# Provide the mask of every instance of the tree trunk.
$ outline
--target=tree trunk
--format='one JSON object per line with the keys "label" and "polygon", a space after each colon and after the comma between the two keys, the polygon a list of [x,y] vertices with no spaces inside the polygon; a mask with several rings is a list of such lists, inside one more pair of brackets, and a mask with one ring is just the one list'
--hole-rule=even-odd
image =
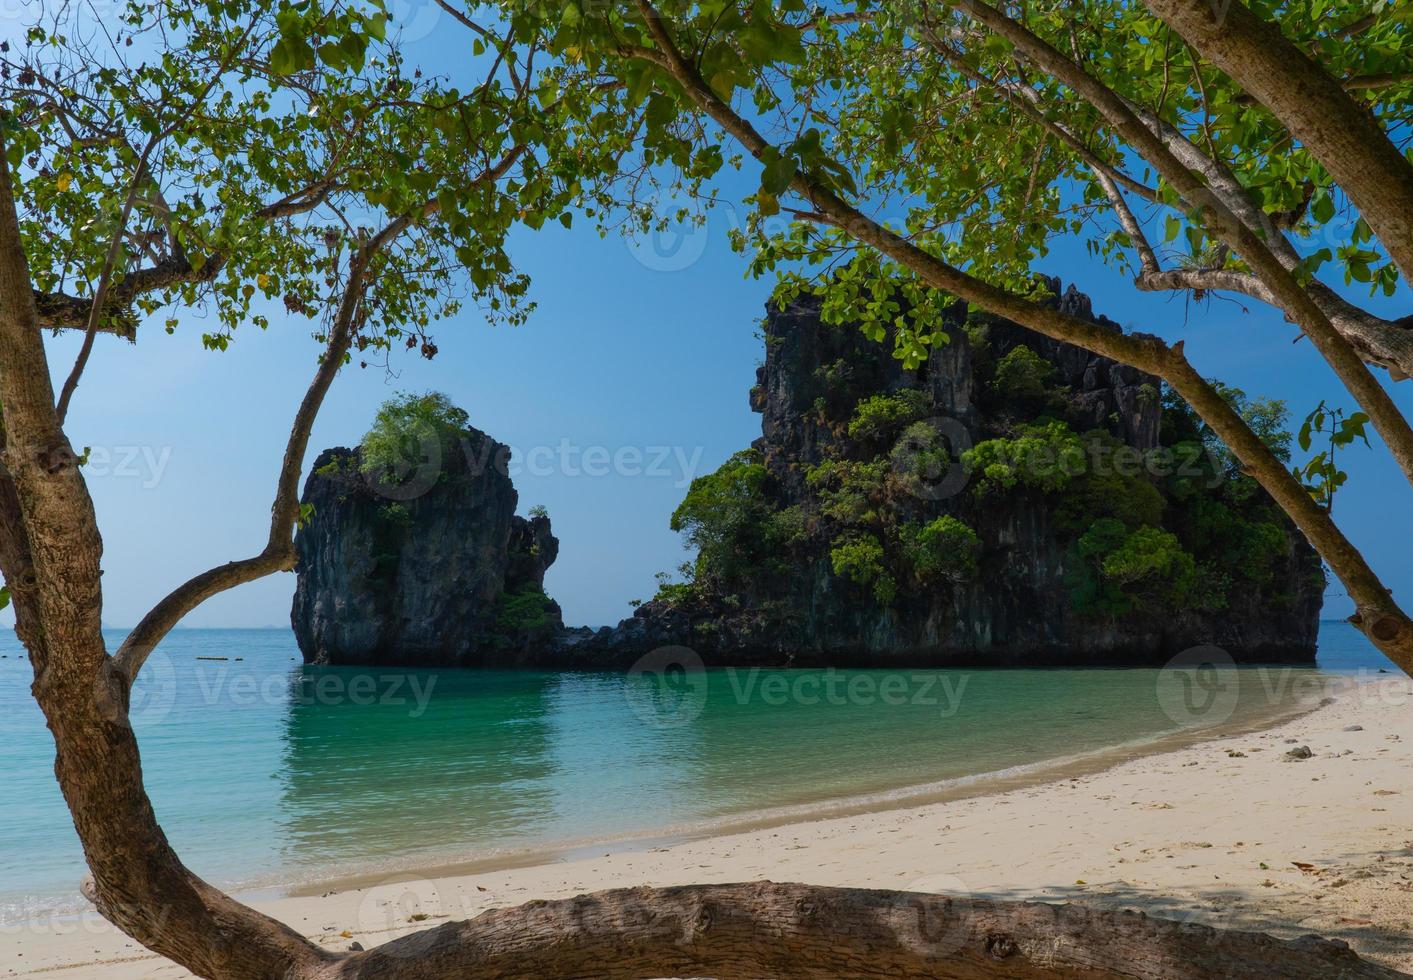
{"label": "tree trunk", "polygon": [[[84,479],[58,418],[4,152],[0,143],[0,438],[0,567],[13,592],[17,632],[29,652],[35,675],[33,692],[56,741],[55,771],[93,876],[86,892],[102,914],[132,938],[203,977],[221,980],[566,976],[619,977],[711,972],[722,976],[1147,977],[1396,977],[1397,973],[1364,963],[1343,947],[1313,939],[1291,943],[1114,913],[1034,905],[1007,905],[896,893],[764,884],[614,892],[496,912],[395,941],[371,952],[339,955],[214,889],[184,867],[161,830],[144,787],[138,746],[128,720],[130,672],[107,654],[101,630],[101,537]],[[1094,327],[1098,344],[1116,342]]]}
{"label": "tree trunk", "polygon": [[325,963],[330,956],[284,925],[254,912],[203,882],[183,866],[159,826],[144,787],[137,744],[128,719],[129,682],[107,654],[101,630],[101,539],[92,502],[74,452],[56,417],[53,388],[20,237],[9,169],[0,145],[0,394],[5,442],[0,497],[0,562],[13,594],[17,633],[29,652],[35,676],[32,690],[56,742],[55,772],[94,878],[89,893],[103,915],[139,942],[204,976],[264,978]]}
{"label": "tree trunk", "polygon": [[451,923],[349,957],[321,973],[326,980],[410,980],[523,978],[780,977],[834,980],[841,977],[1012,978],[1144,978],[1148,980],[1206,980],[1213,977],[1269,978],[1273,980],[1392,978],[1405,975],[1362,960],[1343,944],[1308,936],[1294,941],[1150,918],[1138,912],[1093,910],[1082,906],[1000,902],[915,893],[759,882],[747,884],[623,889],[487,912],[468,922]]}
{"label": "tree trunk", "polygon": [[1203,56],[1221,69],[1268,110],[1314,155],[1351,199],[1396,264],[1407,284],[1413,281],[1413,168],[1368,109],[1350,96],[1338,81],[1284,36],[1277,25],[1258,17],[1237,0],[1147,0],[1144,4]]}

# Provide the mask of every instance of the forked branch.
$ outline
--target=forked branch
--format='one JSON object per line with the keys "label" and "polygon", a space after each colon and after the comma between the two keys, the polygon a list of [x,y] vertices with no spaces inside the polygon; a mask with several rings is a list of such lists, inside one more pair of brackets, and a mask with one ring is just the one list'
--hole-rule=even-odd
{"label": "forked branch", "polygon": [[1278,25],[1254,13],[1238,0],[1214,4],[1207,0],[1144,0],[1147,8],[1267,109],[1320,162],[1350,198],[1396,264],[1406,283],[1413,280],[1413,167],[1367,107],[1354,98],[1342,83],[1286,37]]}
{"label": "forked branch", "polygon": [[351,259],[343,296],[331,324],[324,353],[294,419],[279,472],[268,540],[262,552],[250,558],[230,562],[201,572],[171,592],[149,611],[123,642],[115,655],[118,667],[131,683],[156,645],[189,612],[214,595],[279,571],[293,570],[295,559],[292,534],[299,517],[297,486],[312,427],[324,399],[348,351],[357,328],[370,265],[378,252],[412,222],[405,216],[386,226],[380,233],[360,246]]}
{"label": "forked branch", "polygon": [[1162,138],[1154,132],[1122,97],[1023,24],[982,0],[957,0],[957,7],[970,18],[1013,45],[1021,56],[1059,81],[1091,105],[1122,138],[1156,170],[1199,215],[1207,229],[1241,257],[1265,285],[1290,320],[1300,326],[1372,422],[1407,480],[1413,485],[1413,428],[1350,342],[1341,335],[1326,314],[1267,243],[1261,229],[1250,225],[1233,212],[1227,201],[1185,165]]}
{"label": "forked branch", "polygon": [[[296,556],[292,535],[299,519],[298,484],[312,428],[325,396],[344,360],[359,326],[363,298],[367,287],[370,267],[384,249],[415,224],[438,212],[440,206],[434,197],[412,211],[398,217],[361,245],[352,256],[342,298],[332,321],[324,354],[294,418],[277,480],[268,539],[263,551],[253,557],[226,563],[201,572],[168,594],[142,618],[114,655],[119,669],[131,683],[154,648],[182,618],[212,596],[276,572],[293,570]],[[474,180],[477,184],[498,180],[506,174],[526,148],[517,144]]]}

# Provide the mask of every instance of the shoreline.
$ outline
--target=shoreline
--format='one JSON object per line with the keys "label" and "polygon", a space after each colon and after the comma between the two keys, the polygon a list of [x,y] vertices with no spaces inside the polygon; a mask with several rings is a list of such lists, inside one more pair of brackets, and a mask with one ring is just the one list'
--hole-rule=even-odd
{"label": "shoreline", "polygon": [[[790,824],[964,800],[1103,771],[1116,764],[1176,750],[1203,741],[1265,729],[1319,707],[1323,697],[1380,679],[1375,666],[1342,671],[1287,664],[1277,666],[1240,664],[1229,669],[1241,677],[1241,695],[1225,710],[1232,718],[1146,734],[1092,748],[1022,761],[1002,768],[919,782],[893,783],[837,795],[830,793],[674,822],[658,823],[584,836],[517,842],[499,849],[439,845],[375,858],[337,859],[314,873],[305,866],[207,878],[220,888],[247,901],[260,902],[361,887],[394,875],[446,877],[526,867],[595,854],[639,851],[730,834],[769,829]],[[75,891],[28,897],[0,913],[0,930],[25,923],[80,915],[90,907]],[[1152,673],[1152,668],[1102,668],[1107,671]],[[1163,705],[1171,721],[1177,722],[1179,705]]]}
{"label": "shoreline", "polygon": [[[1173,752],[1210,741],[1270,730],[1324,707],[1318,700],[1307,703],[1297,700],[1266,707],[1238,721],[1181,729],[1072,755],[1063,755],[993,771],[867,793],[753,810],[617,835],[554,842],[492,854],[468,855],[423,863],[414,857],[395,859],[359,870],[306,881],[243,889],[243,897],[298,898],[364,888],[395,875],[434,878],[459,877],[549,864],[595,854],[622,854],[830,819],[894,811],[987,797],[1104,772],[1120,764]],[[1377,680],[1328,673],[1323,678],[1349,680],[1348,691]]]}
{"label": "shoreline", "polygon": [[[1004,899],[1072,900],[1290,936],[1312,932],[1346,940],[1359,952],[1396,968],[1413,971],[1413,831],[1400,823],[1400,797],[1413,796],[1413,769],[1406,762],[1413,741],[1413,684],[1395,675],[1339,693],[1334,702],[1248,732],[1196,732],[1190,744],[1125,759],[1088,773],[1052,773],[1048,778],[947,801],[917,802],[704,836],[665,845],[648,842],[617,851],[597,849],[494,870],[441,868],[432,874],[404,871],[321,892],[256,899],[253,904],[333,949],[375,944],[447,919],[470,917],[488,909],[624,886],[769,880],[960,893]],[[160,978],[188,975],[143,950],[92,914],[0,927],[0,976]],[[1285,762],[1291,740],[1311,747],[1311,759]]]}

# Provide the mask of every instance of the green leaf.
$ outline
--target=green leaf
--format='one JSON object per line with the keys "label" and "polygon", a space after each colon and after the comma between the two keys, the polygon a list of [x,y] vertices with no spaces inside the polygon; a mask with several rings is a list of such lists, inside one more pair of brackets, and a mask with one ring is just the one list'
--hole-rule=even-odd
{"label": "green leaf", "polygon": [[675,101],[668,96],[661,93],[653,93],[649,98],[645,114],[645,118],[650,128],[661,129],[671,122],[677,116],[677,107]]}
{"label": "green leaf", "polygon": [[1335,211],[1334,203],[1328,192],[1320,191],[1315,197],[1311,207],[1311,214],[1314,220],[1322,224],[1326,223],[1334,217]]}
{"label": "green leaf", "polygon": [[797,172],[796,163],[793,157],[784,156],[772,161],[766,164],[762,172],[761,187],[763,192],[772,196],[778,196],[788,189]]}

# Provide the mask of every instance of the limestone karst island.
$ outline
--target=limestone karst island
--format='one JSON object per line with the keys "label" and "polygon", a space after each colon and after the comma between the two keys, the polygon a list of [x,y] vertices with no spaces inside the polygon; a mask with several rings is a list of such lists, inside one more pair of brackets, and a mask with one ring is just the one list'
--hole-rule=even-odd
{"label": "limestone karst island", "polygon": [[0,980],[557,980],[947,978],[1350,980],[1413,978],[1413,562],[1413,16],[1389,0],[1029,0],[555,0],[120,0],[40,2],[0,18]]}

